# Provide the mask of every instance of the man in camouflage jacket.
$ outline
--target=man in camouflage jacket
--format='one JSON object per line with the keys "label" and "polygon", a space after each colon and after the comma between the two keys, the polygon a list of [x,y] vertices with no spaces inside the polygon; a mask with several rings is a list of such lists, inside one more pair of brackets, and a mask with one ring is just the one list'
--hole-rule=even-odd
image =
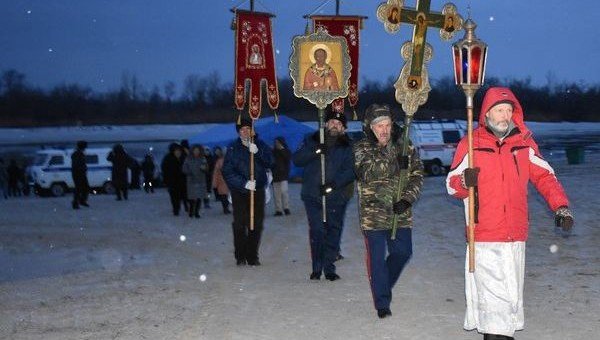
{"label": "man in camouflage jacket", "polygon": [[[423,165],[414,147],[410,144],[407,157],[402,155],[402,147],[401,128],[393,122],[393,116],[388,106],[373,104],[366,110],[363,126],[366,137],[354,144],[355,170],[358,182],[360,221],[367,248],[367,264],[375,308],[380,319],[391,315],[390,306],[392,295],[392,289],[412,254],[412,238],[411,234],[412,220],[411,206],[419,197],[423,181]],[[400,199],[396,199],[397,188],[402,173],[407,177]],[[393,214],[398,215],[396,238],[391,240]],[[386,248],[389,253],[386,259]]]}

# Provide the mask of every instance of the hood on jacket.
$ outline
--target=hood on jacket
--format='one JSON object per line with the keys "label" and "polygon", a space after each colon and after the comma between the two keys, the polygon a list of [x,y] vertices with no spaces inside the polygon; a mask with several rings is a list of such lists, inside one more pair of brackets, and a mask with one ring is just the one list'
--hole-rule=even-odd
{"label": "hood on jacket", "polygon": [[485,117],[487,112],[496,104],[503,101],[510,101],[513,106],[513,111],[512,120],[516,128],[517,126],[523,135],[529,135],[530,133],[524,122],[524,117],[523,110],[520,103],[514,94],[509,88],[503,87],[490,87],[487,91],[484,97],[479,116],[479,126],[484,127],[486,126]]}

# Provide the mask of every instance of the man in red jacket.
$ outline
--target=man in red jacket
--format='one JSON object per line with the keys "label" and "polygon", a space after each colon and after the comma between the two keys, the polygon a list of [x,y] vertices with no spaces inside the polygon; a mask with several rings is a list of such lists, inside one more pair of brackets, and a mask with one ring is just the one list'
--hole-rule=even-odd
{"label": "man in red jacket", "polygon": [[513,339],[514,331],[523,329],[524,322],[523,305],[523,290],[525,255],[525,246],[528,234],[527,186],[530,180],[555,213],[555,224],[565,230],[570,230],[573,225],[573,218],[568,206],[568,199],[552,168],[542,157],[537,146],[523,120],[523,111],[519,102],[509,88],[495,87],[488,90],[483,101],[479,119],[479,126],[473,132],[474,168],[469,170],[467,163],[467,141],[464,137],[457,147],[452,166],[446,180],[447,191],[451,195],[464,201],[466,214],[468,214],[468,187],[475,187],[475,273],[470,273],[465,267],[465,288],[467,308],[464,325],[465,330],[478,330],[486,340],[499,339]]}

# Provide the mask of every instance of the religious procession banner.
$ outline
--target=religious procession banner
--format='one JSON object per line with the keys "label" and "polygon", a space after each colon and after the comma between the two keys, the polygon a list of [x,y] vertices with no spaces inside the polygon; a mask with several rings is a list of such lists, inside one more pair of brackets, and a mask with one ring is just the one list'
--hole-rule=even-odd
{"label": "religious procession banner", "polygon": [[316,33],[305,36],[296,36],[293,40],[293,50],[290,60],[290,73],[293,83],[294,94],[298,97],[304,98],[322,110],[335,99],[348,97],[348,82],[352,67],[349,56],[347,43],[345,38],[332,36],[323,29],[318,29]]}
{"label": "religious procession banner", "polygon": [[236,10],[235,33],[235,104],[238,110],[243,110],[249,94],[249,100],[248,111],[251,118],[256,120],[260,117],[262,105],[262,84],[266,87],[268,103],[271,109],[276,109],[279,104],[279,96],[277,80],[275,73],[274,52],[272,35],[271,14],[267,13]]}
{"label": "religious procession banner", "polygon": [[[360,30],[363,18],[355,16],[338,16],[311,16],[313,23],[313,27],[315,32],[320,28],[324,29],[328,34],[345,38],[347,43],[350,62],[352,66],[348,86],[348,94],[347,99],[351,107],[356,107],[359,98],[358,85],[359,56]],[[344,112],[344,98],[332,101],[332,109],[337,112]]]}

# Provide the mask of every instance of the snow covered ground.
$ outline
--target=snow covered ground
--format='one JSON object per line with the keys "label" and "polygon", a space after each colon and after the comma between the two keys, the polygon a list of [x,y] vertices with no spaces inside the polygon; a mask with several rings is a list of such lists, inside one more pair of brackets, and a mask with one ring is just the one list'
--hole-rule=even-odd
{"label": "snow covered ground", "polygon": [[[0,339],[481,339],[480,335],[462,330],[464,308],[463,281],[464,246],[462,204],[446,195],[443,177],[427,177],[421,201],[415,206],[414,255],[394,291],[393,317],[379,320],[373,308],[364,261],[364,243],[358,227],[356,199],[348,207],[342,250],[346,258],[337,264],[342,281],[309,281],[310,263],[306,219],[299,196],[300,184],[291,184],[291,216],[273,217],[273,206],[268,205],[259,267],[236,267],[233,257],[231,215],[222,215],[214,202],[200,220],[171,216],[166,190],[160,190],[153,195],[133,191],[128,202],[116,202],[112,196],[100,195],[90,197],[91,209],[70,210],[70,198],[20,198],[0,202]],[[528,244],[525,291],[526,330],[516,333],[517,339],[597,339],[600,329],[600,204],[600,155],[586,155],[586,164],[567,166],[564,154],[551,160],[571,199],[576,221],[575,231],[568,239],[554,232],[552,215],[533,190],[530,199],[531,232]],[[554,254],[549,250],[553,244],[559,248]]]}

